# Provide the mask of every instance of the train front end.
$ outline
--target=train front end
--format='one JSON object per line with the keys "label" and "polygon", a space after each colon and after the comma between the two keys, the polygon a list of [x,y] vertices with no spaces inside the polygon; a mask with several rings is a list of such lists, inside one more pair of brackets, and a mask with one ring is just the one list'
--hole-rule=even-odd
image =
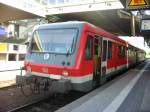
{"label": "train front end", "polygon": [[82,26],[82,24],[60,23],[52,23],[54,24],[43,25],[39,26],[34,30],[32,38],[30,42],[28,52],[26,56],[24,67],[26,74],[25,76],[18,76],[17,78],[17,82],[20,83],[25,82],[24,80],[29,80],[26,82],[31,83],[34,83],[34,85],[39,85],[39,89],[41,85],[51,85],[53,90],[57,92],[64,92],[73,89],[72,86],[73,77],[76,77],[78,73],[79,74],[80,74],[79,65],[81,65],[77,62],[81,60],[77,59],[78,52],[77,52]]}

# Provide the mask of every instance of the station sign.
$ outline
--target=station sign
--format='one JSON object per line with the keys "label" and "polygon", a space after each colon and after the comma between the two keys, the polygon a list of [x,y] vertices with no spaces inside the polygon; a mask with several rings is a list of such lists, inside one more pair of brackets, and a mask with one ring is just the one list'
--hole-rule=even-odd
{"label": "station sign", "polygon": [[140,9],[149,8],[149,4],[148,0],[126,0],[126,8],[129,9]]}
{"label": "station sign", "polygon": [[150,32],[150,18],[148,19],[141,19],[141,32]]}

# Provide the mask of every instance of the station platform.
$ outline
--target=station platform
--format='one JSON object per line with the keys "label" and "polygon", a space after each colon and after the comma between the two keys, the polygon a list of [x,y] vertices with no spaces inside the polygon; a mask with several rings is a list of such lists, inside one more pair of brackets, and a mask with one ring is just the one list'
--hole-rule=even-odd
{"label": "station platform", "polygon": [[63,107],[56,111],[57,112],[150,112],[150,65],[150,59],[147,59],[136,67],[129,70],[123,74],[115,78],[111,81],[110,81],[99,88],[82,97],[75,101]]}

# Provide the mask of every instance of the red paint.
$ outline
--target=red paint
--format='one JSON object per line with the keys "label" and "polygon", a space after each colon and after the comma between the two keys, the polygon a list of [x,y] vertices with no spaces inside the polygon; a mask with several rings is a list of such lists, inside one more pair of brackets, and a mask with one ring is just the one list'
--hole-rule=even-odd
{"label": "red paint", "polygon": [[[79,46],[77,46],[78,51],[77,52],[75,59],[75,64],[76,65],[67,67],[65,66],[59,66],[48,64],[43,64],[32,62],[28,62],[28,60],[25,61],[25,69],[27,66],[31,66],[33,72],[37,72],[44,73],[43,71],[43,67],[44,68],[48,69],[48,73],[51,74],[63,75],[62,74],[63,70],[69,71],[68,72],[70,76],[75,76],[75,77],[88,75],[93,73],[93,68],[94,62],[93,58],[92,60],[85,60],[84,57],[84,51],[86,43],[87,35],[90,33],[92,35],[96,34],[100,36],[108,39],[113,41],[112,44],[112,58],[108,60],[107,61],[107,69],[109,69],[113,67],[117,68],[117,66],[124,65],[130,63],[131,63],[132,60],[129,60],[129,62],[127,62],[127,56],[122,57],[118,55],[118,45],[122,45],[126,47],[130,46],[129,45],[127,42],[117,37],[117,36],[105,31],[105,30],[102,29],[88,23],[84,23],[84,26],[82,30],[80,39]],[[139,48],[138,50],[140,50]],[[124,52],[126,52],[125,50]]]}

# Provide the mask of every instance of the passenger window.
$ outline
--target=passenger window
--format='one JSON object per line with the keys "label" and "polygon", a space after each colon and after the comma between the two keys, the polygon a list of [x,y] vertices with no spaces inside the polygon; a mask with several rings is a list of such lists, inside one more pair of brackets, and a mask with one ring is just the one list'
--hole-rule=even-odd
{"label": "passenger window", "polygon": [[95,38],[94,47],[94,55],[98,55],[98,49],[99,51],[98,46],[98,39]]}
{"label": "passenger window", "polygon": [[118,47],[118,55],[120,55],[121,57],[122,51],[122,46],[120,44]]}
{"label": "passenger window", "polygon": [[103,40],[103,56],[102,60],[105,61],[106,61],[107,48],[107,40]]}
{"label": "passenger window", "polygon": [[108,59],[111,59],[112,57],[112,42],[110,41],[108,41]]}
{"label": "passenger window", "polygon": [[85,59],[88,60],[92,59],[92,56],[93,52],[92,54],[93,49],[92,51],[93,46],[92,48],[93,44],[93,37],[89,35],[88,35],[86,43],[86,47],[84,52],[85,56]]}
{"label": "passenger window", "polygon": [[125,47],[121,45],[119,45],[118,48],[118,55],[124,57],[125,55]]}

